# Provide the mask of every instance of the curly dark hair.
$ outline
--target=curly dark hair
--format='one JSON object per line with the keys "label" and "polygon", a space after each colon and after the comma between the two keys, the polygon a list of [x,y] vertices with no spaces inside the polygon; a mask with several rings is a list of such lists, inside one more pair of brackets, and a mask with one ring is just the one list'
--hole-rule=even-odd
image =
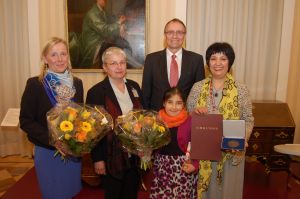
{"label": "curly dark hair", "polygon": [[222,53],[227,56],[227,57],[229,61],[228,71],[230,71],[231,67],[234,62],[235,58],[235,53],[232,47],[229,43],[223,42],[217,42],[212,44],[207,48],[206,53],[206,62],[209,68],[209,61],[212,55],[216,54],[217,53]]}

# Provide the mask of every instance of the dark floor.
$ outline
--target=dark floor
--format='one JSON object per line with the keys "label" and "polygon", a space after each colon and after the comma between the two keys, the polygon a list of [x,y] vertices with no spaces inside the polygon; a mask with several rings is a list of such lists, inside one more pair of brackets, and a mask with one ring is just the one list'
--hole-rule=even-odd
{"label": "dark floor", "polygon": [[[287,173],[283,171],[273,172],[266,174],[263,166],[259,163],[255,162],[246,163],[245,172],[244,191],[244,195],[243,199],[293,199],[300,198],[300,183],[291,178],[289,181],[289,188],[287,188]],[[32,198],[36,199],[40,198],[40,194],[37,188],[36,178],[34,169],[32,169],[2,196],[3,199],[15,199],[20,198],[20,193],[22,193],[22,199]],[[79,199],[96,199],[103,198],[103,192],[100,188],[96,187],[92,187],[85,185],[80,193],[74,198]],[[140,191],[139,194],[139,199],[144,199],[148,198],[148,192]],[[298,162],[297,165],[292,163],[292,168],[296,169],[300,175],[300,167]],[[146,183],[149,188],[149,179]]]}
{"label": "dark floor", "polygon": [[[294,178],[288,178],[287,172],[283,171],[276,171],[266,174],[265,169],[261,164],[254,162],[246,163],[245,171],[244,190],[243,199],[293,199],[300,198],[300,182],[295,180]],[[297,174],[297,176],[300,176],[300,163],[291,163],[291,167]]]}

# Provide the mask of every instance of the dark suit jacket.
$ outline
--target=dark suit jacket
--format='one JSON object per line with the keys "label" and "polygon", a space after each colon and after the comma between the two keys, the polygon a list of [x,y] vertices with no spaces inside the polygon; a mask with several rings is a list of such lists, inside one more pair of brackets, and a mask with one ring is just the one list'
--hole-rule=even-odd
{"label": "dark suit jacket", "polygon": [[[38,80],[38,77],[32,77],[27,80],[26,86],[21,100],[20,118],[20,125],[21,129],[27,133],[27,137],[33,144],[50,149],[54,149],[54,147],[50,146],[49,141],[49,135],[47,125],[46,114],[53,106],[49,98],[48,97],[42,82]],[[83,103],[83,85],[81,80],[77,78],[74,78],[74,85],[76,89],[76,93],[74,97],[74,101],[79,103]]]}
{"label": "dark suit jacket", "polygon": [[[146,56],[143,75],[142,86],[143,96],[145,108],[149,109],[158,110],[162,107],[163,96],[166,90],[170,88],[170,85],[168,80],[166,50],[165,48],[164,50],[152,53]],[[204,79],[205,75],[203,60],[202,56],[196,53],[182,49],[182,56],[181,75],[178,82],[178,86],[183,93],[185,97],[187,97],[194,83],[203,79]]]}
{"label": "dark suit jacket", "polygon": [[[91,152],[92,158],[94,162],[101,161],[105,161],[109,173],[115,177],[122,178],[123,172],[127,168],[131,167],[130,163],[128,159],[128,153],[123,151],[120,143],[113,132],[109,132],[107,136],[100,141]],[[119,116],[123,114],[114,92],[107,76],[103,81],[99,82],[88,91],[86,101],[87,104],[96,105],[101,105],[109,112],[114,120]],[[126,86],[131,99],[132,100],[134,109],[142,109],[142,94],[141,90],[139,86],[136,82],[127,79]],[[137,92],[138,96],[134,96],[133,90]]]}

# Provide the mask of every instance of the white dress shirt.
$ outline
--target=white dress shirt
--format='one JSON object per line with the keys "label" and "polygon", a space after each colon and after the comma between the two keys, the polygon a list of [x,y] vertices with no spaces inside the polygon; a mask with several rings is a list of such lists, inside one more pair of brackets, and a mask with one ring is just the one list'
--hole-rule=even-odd
{"label": "white dress shirt", "polygon": [[[123,114],[127,114],[133,108],[133,104],[132,102],[126,86],[125,84],[125,87],[124,93],[119,90],[113,83],[109,77],[109,79],[110,83],[115,94],[118,102],[120,106],[122,113]],[[124,84],[126,81],[126,79],[124,77]]]}

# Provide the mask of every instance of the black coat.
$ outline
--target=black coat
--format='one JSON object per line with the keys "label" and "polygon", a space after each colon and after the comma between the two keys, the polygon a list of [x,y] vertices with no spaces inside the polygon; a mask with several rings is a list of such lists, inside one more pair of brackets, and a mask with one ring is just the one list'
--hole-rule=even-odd
{"label": "black coat", "polygon": [[[20,118],[19,117],[20,122],[20,126],[22,130],[26,132],[28,138],[33,144],[50,149],[55,149],[49,143],[49,136],[47,124],[46,114],[53,106],[49,98],[41,81],[38,80],[38,77],[33,77],[28,79],[26,85],[21,101]],[[76,92],[74,97],[74,101],[79,103],[83,103],[83,85],[81,80],[75,77],[74,78],[74,85],[76,89]]]}
{"label": "black coat", "polygon": [[[122,178],[123,171],[131,167],[135,167],[137,162],[137,158],[133,156],[134,161],[128,159],[128,153],[123,150],[119,141],[116,137],[112,130],[109,134],[100,141],[91,152],[92,159],[94,162],[101,161],[105,161],[107,167],[110,174],[117,178]],[[101,105],[109,112],[114,120],[119,116],[123,114],[114,92],[107,76],[103,81],[99,82],[88,91],[86,101],[87,104],[97,105]],[[141,90],[139,86],[136,82],[127,79],[126,86],[130,97],[133,104],[133,109],[142,109],[142,94]]]}

